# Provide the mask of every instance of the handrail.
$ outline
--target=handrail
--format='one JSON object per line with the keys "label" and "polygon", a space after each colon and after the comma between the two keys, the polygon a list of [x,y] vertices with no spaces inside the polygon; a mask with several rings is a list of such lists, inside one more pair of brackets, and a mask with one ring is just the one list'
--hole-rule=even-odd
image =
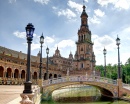
{"label": "handrail", "polygon": [[82,75],[78,75],[76,76],[68,76],[56,78],[45,80],[43,82],[43,86],[47,86],[48,85],[61,83],[68,82],[82,82],[80,81],[85,82],[92,82],[92,81],[96,82],[100,82],[112,84],[117,85],[117,81],[112,79],[107,78],[98,76],[90,76]]}

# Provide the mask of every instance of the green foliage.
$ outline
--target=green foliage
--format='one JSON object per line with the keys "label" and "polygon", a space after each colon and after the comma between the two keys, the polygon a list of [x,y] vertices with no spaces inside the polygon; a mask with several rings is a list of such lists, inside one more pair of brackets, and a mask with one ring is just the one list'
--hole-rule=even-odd
{"label": "green foliage", "polygon": [[[123,83],[130,83],[130,59],[129,57],[127,61],[123,66],[121,63],[121,71],[122,79]],[[107,78],[111,78],[115,80],[117,79],[118,75],[118,65],[117,64],[113,65],[109,64],[107,65],[106,66],[106,76]],[[101,71],[100,72],[102,77],[104,77],[104,66],[100,65],[96,65],[95,70]]]}

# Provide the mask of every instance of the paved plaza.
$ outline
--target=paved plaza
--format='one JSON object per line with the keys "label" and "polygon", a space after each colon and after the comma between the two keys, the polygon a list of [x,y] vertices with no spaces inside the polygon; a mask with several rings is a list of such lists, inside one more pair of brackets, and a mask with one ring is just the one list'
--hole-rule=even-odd
{"label": "paved plaza", "polygon": [[24,86],[22,85],[0,85],[0,104],[21,104],[19,103],[21,100],[20,94],[23,92]]}

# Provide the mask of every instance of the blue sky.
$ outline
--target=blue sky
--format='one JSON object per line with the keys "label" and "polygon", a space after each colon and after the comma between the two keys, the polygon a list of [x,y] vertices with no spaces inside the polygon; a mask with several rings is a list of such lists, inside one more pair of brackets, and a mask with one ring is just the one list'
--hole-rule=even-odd
{"label": "blue sky", "polygon": [[[25,28],[28,23],[32,23],[34,25],[35,29],[33,41],[31,54],[36,56],[40,49],[39,38],[43,32],[45,39],[43,46],[43,57],[46,57],[46,51],[47,45],[50,49],[49,57],[53,55],[58,45],[61,55],[62,56],[68,58],[70,50],[74,56],[76,50],[76,46],[75,42],[78,38],[77,33],[81,23],[80,17],[82,10],[83,0],[4,0],[0,0],[0,37],[1,41],[0,42],[0,46],[1,46],[25,53],[27,53],[27,42],[26,37]],[[106,59],[106,63],[117,64],[118,57],[117,56],[117,48],[116,43],[117,33],[121,40],[120,51],[120,59],[123,65],[130,56],[130,0],[84,0],[84,2],[88,16],[88,22],[89,28],[92,33],[92,40],[94,43],[93,49],[96,56],[96,65],[104,65],[104,59],[103,50],[105,46],[107,52]]]}

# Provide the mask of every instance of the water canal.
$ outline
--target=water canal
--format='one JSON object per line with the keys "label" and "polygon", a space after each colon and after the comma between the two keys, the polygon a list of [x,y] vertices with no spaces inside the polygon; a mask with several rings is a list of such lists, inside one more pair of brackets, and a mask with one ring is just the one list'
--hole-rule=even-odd
{"label": "water canal", "polygon": [[101,97],[101,93],[100,92],[97,88],[90,86],[82,85],[84,86],[79,85],[81,86],[76,85],[78,86],[68,86],[61,89],[55,90],[52,94],[52,100],[48,101],[42,101],[41,104],[130,104],[130,102],[125,101],[121,100],[115,100],[108,98]]}

